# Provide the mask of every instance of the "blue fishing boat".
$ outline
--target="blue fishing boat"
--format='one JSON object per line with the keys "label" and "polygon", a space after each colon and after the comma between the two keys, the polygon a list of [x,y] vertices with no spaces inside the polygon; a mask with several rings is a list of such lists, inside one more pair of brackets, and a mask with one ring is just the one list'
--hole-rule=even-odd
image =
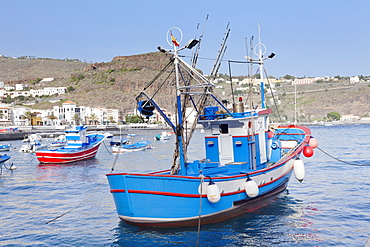
{"label": "blue fishing boat", "polygon": [[11,145],[12,144],[0,144],[0,152],[9,151],[10,151]]}
{"label": "blue fishing boat", "polygon": [[[197,44],[194,40],[179,49],[177,40],[172,35],[171,28],[168,40],[174,42],[170,51],[159,46],[161,52],[173,54],[173,58],[170,62],[173,66],[176,76],[175,85],[171,79],[167,85],[161,80],[156,84],[152,82],[137,96],[138,106],[143,116],[150,116],[155,108],[173,130],[176,137],[174,156],[168,170],[145,173],[135,173],[121,172],[106,174],[119,218],[129,224],[151,227],[180,227],[193,226],[218,222],[243,214],[268,203],[278,194],[285,190],[293,173],[300,182],[306,177],[301,153],[308,157],[312,156],[316,140],[312,137],[309,128],[295,125],[279,126],[270,126],[269,115],[273,112],[265,105],[263,75],[263,67],[265,59],[274,57],[270,55],[264,59],[261,44],[256,59],[248,58],[250,65],[256,64],[260,66],[261,78],[261,108],[246,107],[242,98],[231,106],[224,100],[218,99],[212,92],[214,84],[180,57],[179,52]],[[155,95],[162,85],[167,91],[172,85],[177,109],[177,119],[174,123],[167,117],[155,100]],[[190,160],[187,151],[194,128],[197,123],[203,125],[205,153],[202,160]],[[186,107],[197,113],[197,118],[193,121],[191,131],[186,131],[191,120],[186,113]],[[165,76],[170,74],[172,70],[167,73],[161,72]]]}
{"label": "blue fishing boat", "polygon": [[9,155],[5,154],[1,155],[0,156],[0,163],[3,163],[7,161],[11,158]]}
{"label": "blue fishing boat", "polygon": [[140,141],[130,144],[123,144],[119,146],[113,146],[112,149],[112,153],[117,153],[132,152],[141,151],[152,148],[151,143],[151,141],[147,141],[147,140],[145,141]]}
{"label": "blue fishing boat", "polygon": [[126,138],[121,138],[119,139],[110,141],[109,144],[110,142],[110,146],[119,146],[123,144],[128,144],[130,141]]}
{"label": "blue fishing boat", "polygon": [[6,160],[7,162],[11,157],[9,155],[5,154],[1,155],[0,156],[0,178],[2,174],[3,167],[3,165],[5,169],[10,170],[15,170],[16,168],[13,164],[12,162],[8,168],[5,164]]}

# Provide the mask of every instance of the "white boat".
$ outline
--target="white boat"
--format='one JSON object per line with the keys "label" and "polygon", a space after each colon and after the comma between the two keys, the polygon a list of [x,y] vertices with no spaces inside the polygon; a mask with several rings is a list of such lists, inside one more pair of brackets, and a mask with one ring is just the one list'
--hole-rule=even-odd
{"label": "white boat", "polygon": [[46,144],[42,144],[38,141],[34,141],[27,144],[23,144],[19,150],[19,152],[24,153],[34,153],[38,150],[44,148],[48,147],[47,146]]}
{"label": "white boat", "polygon": [[42,139],[42,137],[38,134],[32,134],[28,136],[23,139],[22,142],[28,142],[41,141]]}
{"label": "white boat", "polygon": [[162,133],[155,136],[154,139],[157,140],[170,140],[173,132],[165,132],[167,131],[163,132]]}

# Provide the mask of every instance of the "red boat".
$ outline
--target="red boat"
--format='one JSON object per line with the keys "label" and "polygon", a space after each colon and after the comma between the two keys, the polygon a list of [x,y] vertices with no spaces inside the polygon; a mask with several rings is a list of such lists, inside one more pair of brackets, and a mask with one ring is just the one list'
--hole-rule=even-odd
{"label": "red boat", "polygon": [[87,127],[83,126],[76,126],[72,128],[65,131],[66,135],[67,144],[66,146],[57,148],[49,147],[46,149],[41,149],[36,151],[36,156],[40,163],[69,163],[89,159],[95,157],[96,154],[100,145],[105,139],[105,135],[101,134],[86,134]]}

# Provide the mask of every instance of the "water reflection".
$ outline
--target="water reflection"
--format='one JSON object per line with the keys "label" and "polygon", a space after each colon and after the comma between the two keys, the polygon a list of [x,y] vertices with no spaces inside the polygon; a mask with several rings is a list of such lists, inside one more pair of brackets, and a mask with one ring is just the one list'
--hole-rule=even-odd
{"label": "water reflection", "polygon": [[[298,243],[304,241],[320,241],[319,234],[312,233],[314,224],[309,218],[314,216],[317,211],[316,207],[312,205],[306,205],[301,201],[289,196],[288,192],[284,192],[274,198],[274,202],[244,215],[218,223],[201,226],[199,242],[199,246],[266,246],[279,245],[283,243]],[[113,229],[114,233],[113,246],[124,246],[128,243],[143,246],[157,245],[162,246],[195,246],[198,239],[197,226],[185,228],[168,229],[146,228],[138,227],[119,222],[117,227]]]}

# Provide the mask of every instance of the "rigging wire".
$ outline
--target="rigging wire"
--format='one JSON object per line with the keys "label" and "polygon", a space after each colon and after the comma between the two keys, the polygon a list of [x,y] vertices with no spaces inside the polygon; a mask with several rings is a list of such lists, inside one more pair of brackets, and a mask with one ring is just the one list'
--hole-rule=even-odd
{"label": "rigging wire", "polygon": [[266,76],[267,82],[267,83],[269,86],[270,91],[274,102],[274,104],[276,108],[277,113],[279,117],[280,122],[282,122],[282,120],[278,107],[275,96],[274,97],[273,91],[271,87],[271,84],[266,70],[264,67],[264,72]]}
{"label": "rigging wire", "polygon": [[[196,47],[194,52],[193,53],[191,61],[192,67],[194,67],[195,69],[199,55],[201,40],[202,42],[203,37],[206,27],[209,15],[210,14],[207,14],[205,23],[203,29],[202,33],[199,37],[198,43]],[[198,33],[199,24],[198,22],[197,31]],[[195,39],[197,35],[196,33],[195,37]]]}

